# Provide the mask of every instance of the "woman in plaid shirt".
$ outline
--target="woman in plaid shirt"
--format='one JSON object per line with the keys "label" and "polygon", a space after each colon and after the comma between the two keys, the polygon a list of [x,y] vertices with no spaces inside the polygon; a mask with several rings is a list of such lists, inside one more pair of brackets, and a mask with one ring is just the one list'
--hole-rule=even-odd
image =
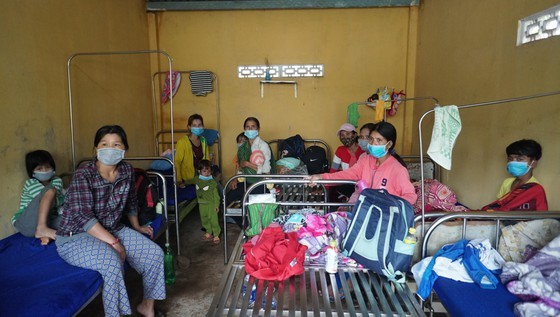
{"label": "woman in plaid shirt", "polygon": [[[77,169],[68,189],[56,242],[58,253],[67,262],[72,265],[97,271],[102,275],[104,282],[102,294],[105,316],[113,316],[128,315],[132,313],[124,281],[123,264],[125,260],[143,277],[144,298],[137,308],[138,312],[144,316],[154,316],[154,300],[165,299],[164,265],[163,260],[164,256],[162,248],[142,234],[153,235],[152,227],[140,227],[137,215],[137,202],[134,184],[133,167],[122,160],[128,145],[125,131],[118,125],[100,127],[95,136],[94,145],[98,157]],[[125,213],[128,217],[133,229],[124,226],[121,222],[121,218]]]}

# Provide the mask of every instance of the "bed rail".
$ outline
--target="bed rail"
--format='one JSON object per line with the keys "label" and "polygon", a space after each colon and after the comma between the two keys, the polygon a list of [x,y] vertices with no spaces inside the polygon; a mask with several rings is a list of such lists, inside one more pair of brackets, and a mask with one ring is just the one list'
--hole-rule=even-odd
{"label": "bed rail", "polygon": [[502,222],[510,220],[514,221],[543,219],[548,219],[552,218],[556,219],[560,219],[560,211],[553,211],[539,212],[535,211],[531,212],[522,211],[493,212],[481,211],[476,211],[474,212],[460,212],[448,213],[433,222],[426,231],[422,243],[422,258],[427,257],[427,250],[430,238],[438,226],[450,221],[458,220],[462,220],[462,237],[465,237],[468,225],[468,221],[473,220],[486,220],[495,222],[496,234],[494,248],[499,244],[500,232],[500,226]]}
{"label": "bed rail", "polygon": [[[246,241],[241,233],[238,240],[206,316],[210,317],[225,316],[425,316],[423,311],[418,301],[406,284],[393,283],[366,269],[362,269],[339,266],[338,276],[347,276],[347,283],[342,283],[342,292],[331,285],[337,285],[336,275],[326,273],[323,266],[311,265],[305,265],[304,273],[281,282],[264,281],[248,276],[245,271],[242,244]],[[250,302],[253,286],[255,286],[254,301]],[[333,294],[333,301],[329,297],[329,291]]]}

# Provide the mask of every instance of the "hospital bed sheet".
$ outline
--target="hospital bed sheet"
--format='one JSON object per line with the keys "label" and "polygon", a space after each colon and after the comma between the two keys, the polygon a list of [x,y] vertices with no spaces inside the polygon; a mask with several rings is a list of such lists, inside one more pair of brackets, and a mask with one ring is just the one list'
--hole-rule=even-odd
{"label": "hospital bed sheet", "polygon": [[100,291],[103,282],[101,276],[98,272],[69,265],[57,254],[55,242],[45,246],[41,245],[39,239],[26,237],[17,233],[0,241],[0,316],[73,316],[89,303]]}
{"label": "hospital bed sheet", "polygon": [[498,283],[496,289],[482,289],[478,284],[455,281],[444,277],[439,277],[434,284],[434,289],[450,316],[459,317],[486,316],[499,316],[503,317],[514,316],[513,310],[514,304],[521,301],[521,299],[509,292],[502,283]]}

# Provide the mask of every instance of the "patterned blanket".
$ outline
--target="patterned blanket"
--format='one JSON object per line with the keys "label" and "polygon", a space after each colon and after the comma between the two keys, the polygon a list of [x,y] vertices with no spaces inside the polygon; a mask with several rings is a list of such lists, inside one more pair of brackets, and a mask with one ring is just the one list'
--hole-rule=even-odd
{"label": "patterned blanket", "polygon": [[541,249],[533,254],[525,263],[507,262],[504,266],[500,278],[510,292],[517,295],[525,301],[514,305],[514,309],[517,316],[560,316],[560,236],[558,236]]}

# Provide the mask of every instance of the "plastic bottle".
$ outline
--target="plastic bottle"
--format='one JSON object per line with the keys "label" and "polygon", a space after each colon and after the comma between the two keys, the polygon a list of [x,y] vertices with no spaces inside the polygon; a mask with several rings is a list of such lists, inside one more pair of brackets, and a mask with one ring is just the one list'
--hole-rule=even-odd
{"label": "plastic bottle", "polygon": [[338,267],[338,251],[337,244],[335,240],[331,240],[329,246],[326,251],[326,256],[325,271],[329,273],[337,273]]}
{"label": "plastic bottle", "polygon": [[165,243],[166,248],[166,252],[164,258],[164,263],[165,281],[166,285],[172,285],[175,283],[176,279],[175,271],[174,266],[174,257],[170,247],[169,243]]}
{"label": "plastic bottle", "polygon": [[416,235],[416,229],[412,227],[408,229],[408,233],[403,242],[406,244],[415,244],[418,242],[418,238]]}
{"label": "plastic bottle", "polygon": [[159,201],[156,205],[156,213],[158,214],[162,214],[163,210],[163,199]]}

